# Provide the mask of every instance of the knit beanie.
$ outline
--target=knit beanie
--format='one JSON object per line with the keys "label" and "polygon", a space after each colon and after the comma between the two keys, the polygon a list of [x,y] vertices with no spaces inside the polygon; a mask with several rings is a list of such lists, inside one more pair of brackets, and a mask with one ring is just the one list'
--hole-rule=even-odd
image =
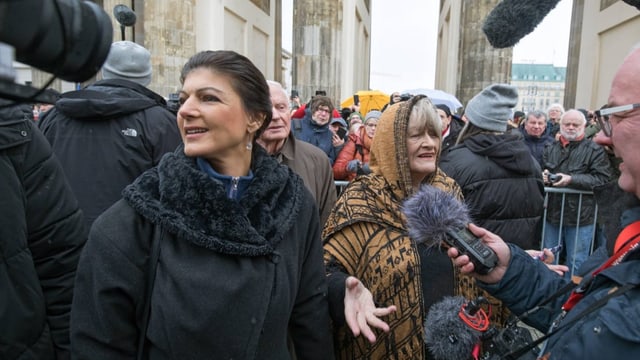
{"label": "knit beanie", "polygon": [[112,44],[106,61],[102,69],[102,77],[105,79],[123,79],[133,81],[147,87],[151,81],[151,77],[152,71],[149,51],[143,47],[131,41],[119,41]]}
{"label": "knit beanie", "polygon": [[484,89],[470,100],[465,110],[465,115],[472,124],[482,129],[492,131],[505,132],[507,128],[507,123],[512,114],[512,109],[517,105],[518,95],[516,87],[506,84],[492,84]]}
{"label": "knit beanie", "polygon": [[382,112],[381,112],[377,110],[372,110],[367,113],[364,122],[365,125],[369,119],[378,119],[382,116]]}

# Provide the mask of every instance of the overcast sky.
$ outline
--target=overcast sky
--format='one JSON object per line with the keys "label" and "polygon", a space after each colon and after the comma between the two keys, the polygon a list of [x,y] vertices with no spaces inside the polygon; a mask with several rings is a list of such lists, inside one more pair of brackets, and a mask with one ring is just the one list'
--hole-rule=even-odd
{"label": "overcast sky", "polygon": [[[371,28],[371,68],[370,85],[372,89],[381,90],[388,93],[416,88],[433,88],[435,79],[435,63],[439,4],[439,0],[371,0],[372,21]],[[514,62],[522,62],[547,64],[552,63],[557,66],[566,66],[567,59],[570,21],[572,0],[562,0],[533,32],[525,37],[514,47],[513,56]],[[292,25],[292,0],[283,0],[283,48],[292,51],[291,29]]]}

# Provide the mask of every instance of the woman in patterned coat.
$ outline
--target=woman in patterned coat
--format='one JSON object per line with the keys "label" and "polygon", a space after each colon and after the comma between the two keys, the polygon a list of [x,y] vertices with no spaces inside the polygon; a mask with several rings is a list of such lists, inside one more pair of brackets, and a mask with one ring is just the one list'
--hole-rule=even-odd
{"label": "woman in patterned coat", "polygon": [[[324,256],[328,274],[330,310],[334,324],[334,343],[338,359],[426,359],[427,355],[423,340],[423,323],[428,307],[446,295],[460,294],[458,278],[446,253],[417,244],[409,237],[401,208],[405,200],[417,191],[422,184],[430,184],[461,198],[461,192],[454,180],[446,176],[437,166],[441,141],[441,124],[432,103],[425,96],[417,96],[408,101],[393,105],[384,112],[378,123],[377,133],[372,145],[370,162],[371,174],[359,177],[350,183],[338,200],[323,230]],[[383,330],[374,332],[369,326]]]}

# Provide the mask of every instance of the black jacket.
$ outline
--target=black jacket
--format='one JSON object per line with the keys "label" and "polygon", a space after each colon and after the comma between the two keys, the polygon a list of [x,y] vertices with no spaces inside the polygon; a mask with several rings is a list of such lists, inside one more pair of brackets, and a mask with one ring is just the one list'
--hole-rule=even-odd
{"label": "black jacket", "polygon": [[16,106],[0,109],[0,255],[2,259],[0,263],[0,359],[69,359],[69,316],[76,268],[86,237],[81,211],[66,181],[60,165],[52,154],[49,144],[31,120],[25,117],[25,111],[30,112],[29,105],[25,109]]}
{"label": "black jacket", "polygon": [[520,130],[523,137],[523,141],[528,148],[531,154],[538,162],[541,167],[543,166],[542,159],[543,152],[545,147],[551,144],[555,141],[551,136],[544,134],[540,137],[530,136],[523,127]]}
{"label": "black jacket", "polygon": [[478,225],[484,227],[500,236],[504,239],[526,249],[539,248],[539,225],[543,210],[544,187],[540,168],[519,136],[508,134],[499,135],[489,134],[478,134],[453,147],[441,160],[440,167],[446,174],[455,179],[462,189],[465,201],[469,207],[472,220]]}
{"label": "black jacket", "polygon": [[63,94],[54,107],[40,120],[39,125],[61,163],[85,216],[87,226],[90,227],[95,218],[120,198],[122,190],[144,171],[156,165],[164,154],[173,151],[181,142],[175,115],[166,108],[166,102],[162,97],[141,85],[127,80],[112,79],[99,81],[85,89]]}
{"label": "black jacket", "polygon": [[[587,139],[572,141],[564,148],[559,140],[546,147],[543,153],[543,169],[547,169],[552,173],[563,173],[569,175],[573,178],[569,188],[579,190],[592,191],[594,187],[607,183],[610,178],[610,169],[608,157],[602,147]],[[579,195],[566,195],[564,210],[563,226],[575,226],[579,209],[580,211],[580,225],[588,225],[594,222],[594,200],[592,195],[583,195],[581,203]],[[559,224],[562,208],[563,194],[549,194],[549,201],[547,213],[547,220],[554,224]]]}
{"label": "black jacket", "polygon": [[[318,215],[313,198],[298,176],[257,147],[252,170],[255,176],[238,202],[227,198],[223,184],[198,169],[195,159],[186,157],[181,147],[175,153],[166,155],[157,167],[146,172],[124,190],[124,197],[96,220],[79,266],[72,315],[72,350],[76,359],[100,359],[131,358],[135,356],[142,309],[146,301],[152,301],[146,341],[150,359],[288,359],[287,334],[291,335],[299,359],[332,359],[332,347]],[[161,244],[154,285],[150,300],[143,295],[148,277],[149,241],[160,228],[167,233]]]}

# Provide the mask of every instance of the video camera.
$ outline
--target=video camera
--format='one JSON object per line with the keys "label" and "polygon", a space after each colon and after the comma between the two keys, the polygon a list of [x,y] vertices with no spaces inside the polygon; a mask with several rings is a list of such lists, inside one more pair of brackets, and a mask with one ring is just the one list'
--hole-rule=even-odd
{"label": "video camera", "polygon": [[113,34],[111,20],[104,10],[94,2],[75,0],[0,0],[0,98],[18,101],[28,101],[48,103],[55,103],[55,95],[29,86],[14,83],[15,77],[13,66],[14,50],[16,60],[49,73],[63,80],[74,82],[86,81],[97,73],[106,59],[109,52]]}

